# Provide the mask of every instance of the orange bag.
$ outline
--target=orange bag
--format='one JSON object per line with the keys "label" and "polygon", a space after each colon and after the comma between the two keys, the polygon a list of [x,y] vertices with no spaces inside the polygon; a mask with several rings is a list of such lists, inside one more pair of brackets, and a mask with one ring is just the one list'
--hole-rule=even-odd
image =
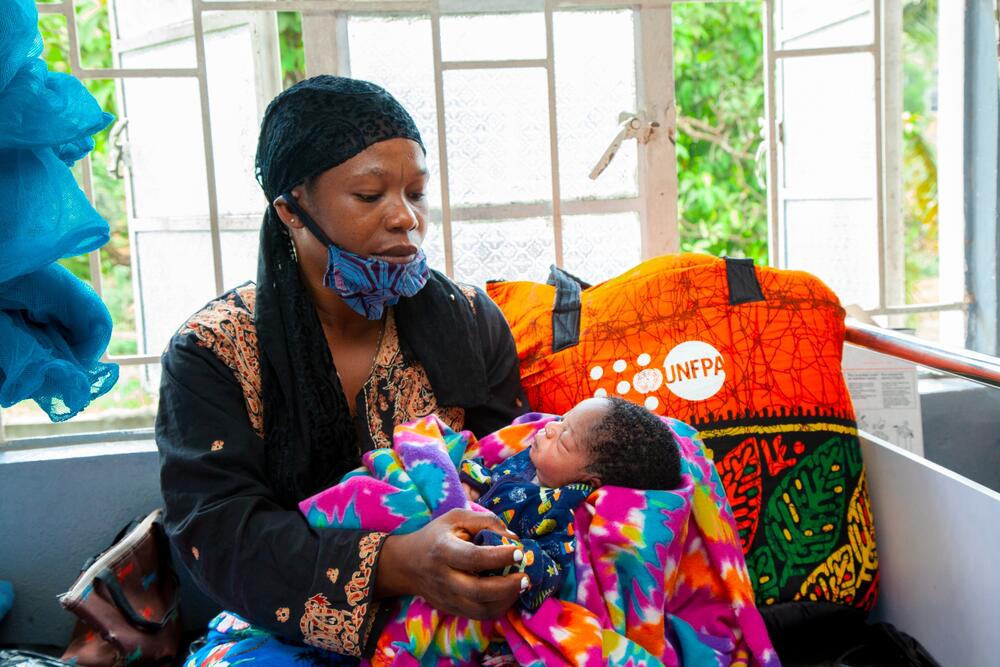
{"label": "orange bag", "polygon": [[555,266],[549,283],[494,282],[486,289],[505,314],[517,343],[524,389],[534,410],[562,414],[587,396],[618,395],[697,427],[714,460],[734,511],[759,605],[803,601],[827,602],[870,610],[877,597],[878,570],[873,528],[853,409],[840,366],[844,335],[844,312],[835,296],[819,279],[802,272],[754,267],[751,261],[686,254],[654,258],[615,278],[589,288]]}

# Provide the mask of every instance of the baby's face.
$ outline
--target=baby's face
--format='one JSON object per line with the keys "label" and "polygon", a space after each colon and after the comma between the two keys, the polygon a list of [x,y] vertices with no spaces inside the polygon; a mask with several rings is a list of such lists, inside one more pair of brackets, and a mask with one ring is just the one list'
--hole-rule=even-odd
{"label": "baby's face", "polygon": [[586,470],[590,462],[590,455],[587,441],[591,427],[603,419],[608,409],[605,401],[598,399],[589,399],[582,402],[565,414],[562,421],[553,421],[537,432],[529,454],[537,473],[539,484],[549,487],[557,487],[576,482],[585,482],[599,487],[599,480]]}

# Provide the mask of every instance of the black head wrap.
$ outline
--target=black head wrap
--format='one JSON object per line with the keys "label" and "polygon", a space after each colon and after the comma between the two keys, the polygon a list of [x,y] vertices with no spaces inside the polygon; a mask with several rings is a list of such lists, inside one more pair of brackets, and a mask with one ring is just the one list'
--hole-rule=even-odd
{"label": "black head wrap", "polygon": [[[377,142],[402,137],[422,144],[418,130],[408,113],[388,92],[372,83],[326,75],[304,80],[278,95],[269,105],[263,118],[256,156],[257,177],[269,201],[261,229],[255,320],[261,359],[262,404],[269,473],[274,490],[288,507],[330,484],[358,464],[361,445],[314,306],[302,283],[290,235],[274,209],[272,201],[302,182],[344,162]],[[401,339],[409,338],[443,405],[466,405],[484,401],[485,373],[473,319],[466,313],[447,308],[457,290],[447,278],[434,271],[428,284],[416,297],[400,301],[397,318]],[[440,346],[442,336],[456,338],[453,358],[442,362],[439,355],[422,355],[420,351]]]}
{"label": "black head wrap", "polygon": [[419,132],[411,117],[395,98],[382,88],[369,82],[327,75],[321,75],[297,83],[275,97],[266,110],[262,122],[256,156],[257,179],[270,202],[304,181],[344,162],[376,143],[395,138],[411,139],[424,147]]}

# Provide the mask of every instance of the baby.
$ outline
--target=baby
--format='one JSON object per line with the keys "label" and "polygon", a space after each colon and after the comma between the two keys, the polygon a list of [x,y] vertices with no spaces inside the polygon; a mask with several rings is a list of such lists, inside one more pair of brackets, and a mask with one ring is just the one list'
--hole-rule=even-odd
{"label": "baby", "polygon": [[[531,585],[521,594],[521,605],[534,610],[550,595],[559,591],[574,550],[572,530],[574,508],[595,489],[605,484],[644,490],[671,490],[680,484],[680,453],[672,433],[663,421],[641,406],[616,397],[585,399],[566,413],[562,419],[550,422],[537,432],[531,446],[488,470],[477,460],[463,461],[461,477],[469,498],[495,513],[520,537],[522,557],[519,563],[504,570],[503,575],[518,569],[527,574]],[[518,544],[509,538],[492,531],[482,531],[474,537],[477,544]]]}

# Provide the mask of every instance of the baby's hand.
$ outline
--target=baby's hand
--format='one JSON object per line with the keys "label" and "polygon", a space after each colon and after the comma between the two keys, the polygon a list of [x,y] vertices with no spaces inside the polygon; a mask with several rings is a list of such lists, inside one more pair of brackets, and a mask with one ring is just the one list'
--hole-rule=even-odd
{"label": "baby's hand", "polygon": [[479,491],[473,488],[467,483],[463,482],[462,485],[465,494],[468,499],[473,502],[478,501],[480,495]]}

